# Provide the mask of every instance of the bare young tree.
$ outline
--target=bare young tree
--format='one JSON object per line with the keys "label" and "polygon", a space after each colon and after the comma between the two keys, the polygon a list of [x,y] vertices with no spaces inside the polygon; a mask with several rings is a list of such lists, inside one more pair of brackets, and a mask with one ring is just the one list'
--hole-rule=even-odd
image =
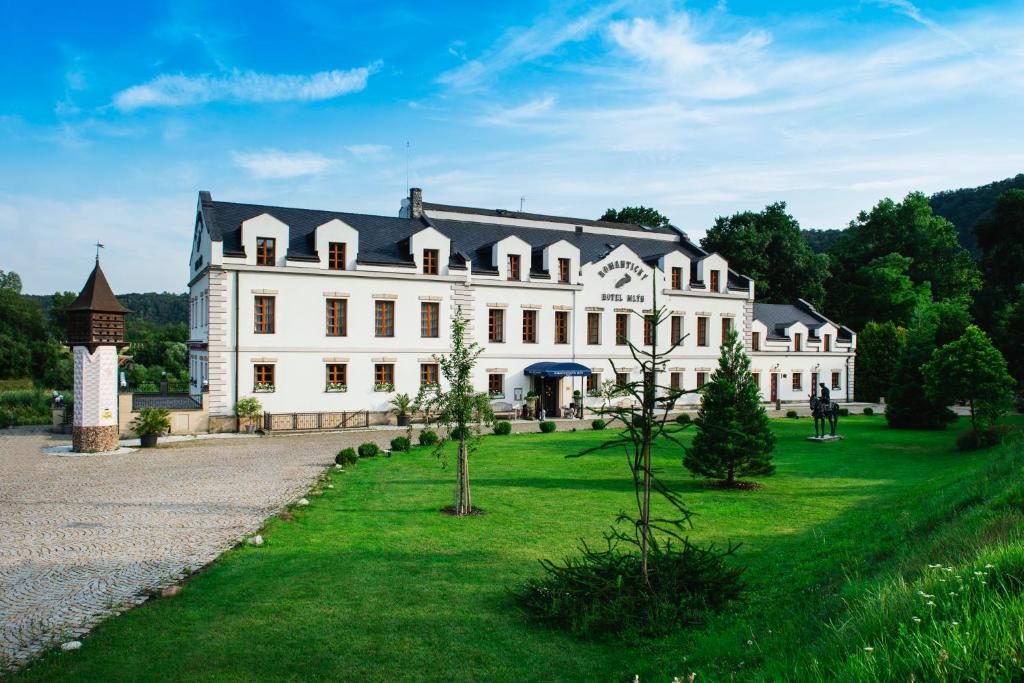
{"label": "bare young tree", "polygon": [[[634,311],[643,321],[645,342],[642,346],[625,339],[633,360],[640,366],[640,378],[618,385],[615,392],[606,392],[606,402],[592,411],[608,420],[610,428],[617,422],[621,427],[618,437],[571,457],[577,457],[599,450],[622,447],[626,453],[635,488],[636,514],[620,511],[616,521],[633,527],[630,533],[621,532],[616,525],[610,533],[609,542],[620,541],[639,547],[644,583],[650,586],[648,557],[653,548],[657,550],[659,534],[686,544],[681,532],[689,524],[692,513],[685,508],[681,499],[659,479],[652,465],[652,445],[656,439],[663,437],[683,447],[675,436],[689,425],[668,420],[669,413],[680,397],[689,392],[659,383],[659,377],[665,373],[669,355],[682,343],[686,335],[671,340],[664,347],[659,346],[659,327],[671,317],[667,309],[657,305],[656,277],[652,276],[652,294],[651,309],[642,313]],[[674,511],[667,516],[652,516],[652,494],[660,495]],[[610,399],[618,396],[631,399],[616,406]],[[614,360],[609,359],[614,374],[619,375]]]}
{"label": "bare young tree", "polygon": [[459,306],[451,324],[451,354],[433,355],[433,359],[438,363],[441,375],[448,385],[446,389],[438,385],[422,386],[414,404],[414,411],[423,414],[427,426],[445,427],[446,435],[436,446],[435,453],[446,466],[446,445],[449,440],[457,441],[457,479],[452,514],[459,516],[471,514],[473,510],[469,474],[469,456],[478,443],[482,426],[493,424],[493,413],[487,393],[475,391],[471,378],[477,359],[483,350],[478,343],[465,341],[466,321]]}

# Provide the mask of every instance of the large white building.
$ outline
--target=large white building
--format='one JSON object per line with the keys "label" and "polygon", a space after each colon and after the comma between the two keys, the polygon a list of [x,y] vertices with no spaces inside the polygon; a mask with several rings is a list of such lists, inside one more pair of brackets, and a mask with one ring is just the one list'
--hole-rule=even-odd
{"label": "large white building", "polygon": [[[755,303],[755,282],[731,269],[723,256],[703,251],[677,230],[516,212],[424,203],[419,189],[413,189],[396,217],[213,201],[209,192],[200,192],[190,264],[190,371],[195,394],[206,389],[212,429],[229,427],[237,399],[257,394],[268,413],[367,411],[384,414],[395,392],[416,393],[421,383],[437,381],[438,368],[432,355],[447,352],[449,322],[459,306],[470,323],[470,337],[485,348],[477,366],[477,387],[489,390],[498,402],[519,406],[529,390],[539,391],[550,416],[571,403],[574,388],[585,393],[613,376],[612,361],[621,374],[638,370],[623,339],[645,343],[644,312],[651,311],[653,295],[673,316],[658,332],[659,343],[669,347],[670,338],[686,337],[670,356],[667,382],[684,388],[696,388],[713,373],[723,337],[731,327],[741,332],[765,401],[806,402],[812,387],[824,381],[838,400],[852,400],[855,333],[825,318],[806,302],[784,305]],[[542,362],[572,362],[590,369],[590,377],[540,378],[530,366]]]}

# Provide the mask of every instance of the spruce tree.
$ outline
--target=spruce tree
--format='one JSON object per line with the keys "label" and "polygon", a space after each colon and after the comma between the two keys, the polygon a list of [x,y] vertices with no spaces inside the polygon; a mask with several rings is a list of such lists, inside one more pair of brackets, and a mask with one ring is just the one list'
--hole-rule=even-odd
{"label": "spruce tree", "polygon": [[702,403],[695,423],[697,430],[692,445],[686,449],[683,465],[694,475],[721,480],[723,487],[732,488],[738,485],[737,478],[747,476],[768,476],[774,473],[771,455],[776,439],[769,427],[767,415],[761,403],[759,390],[750,371],[750,361],[736,332],[732,330],[722,347],[718,368],[702,391]]}

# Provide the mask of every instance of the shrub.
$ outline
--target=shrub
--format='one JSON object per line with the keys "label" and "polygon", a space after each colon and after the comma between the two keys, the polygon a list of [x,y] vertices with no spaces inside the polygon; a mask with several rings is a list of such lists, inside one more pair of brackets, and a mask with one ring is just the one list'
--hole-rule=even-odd
{"label": "shrub", "polygon": [[592,423],[592,428],[595,430],[604,430],[607,426],[607,422],[602,419],[595,419]]}
{"label": "shrub", "polygon": [[50,424],[51,418],[52,395],[46,391],[27,388],[25,389],[13,389],[0,391],[0,412],[5,416],[0,418],[0,425],[5,424],[10,426],[19,425],[31,425]]}
{"label": "shrub", "polygon": [[358,456],[354,448],[348,447],[339,451],[335,457],[335,463],[342,466],[353,465],[358,461]]}
{"label": "shrub", "polygon": [[845,417],[849,416],[849,409],[847,408],[840,408],[837,414],[841,417]]}
{"label": "shrub", "polygon": [[404,436],[400,436],[392,439],[390,443],[391,450],[395,452],[408,452],[411,448],[411,442],[409,438]]}
{"label": "shrub", "polygon": [[461,441],[464,437],[467,438],[470,436],[468,428],[466,428],[466,432],[463,436],[463,431],[460,427],[455,427],[448,433],[448,438],[454,441]]}
{"label": "shrub", "polygon": [[675,419],[676,422],[681,425],[686,425],[691,423],[692,419],[690,415],[686,413],[682,413],[677,415]]}
{"label": "shrub", "polygon": [[555,422],[551,421],[544,421],[539,424],[540,431],[543,433],[550,433],[555,431],[557,426]]}
{"label": "shrub", "polygon": [[991,425],[983,429],[978,430],[972,429],[964,433],[957,438],[956,443],[957,449],[961,451],[971,451],[990,447],[996,445],[1002,441],[1003,431],[996,426]]}
{"label": "shrub", "polygon": [[874,415],[874,411],[872,407],[865,407],[863,410],[863,414],[866,416],[870,416]]}
{"label": "shrub", "polygon": [[435,445],[439,439],[438,433],[432,430],[426,429],[421,431],[418,437],[418,441],[421,446],[430,446]]}
{"label": "shrub", "polygon": [[141,408],[137,417],[133,419],[129,426],[137,436],[141,436],[155,434],[164,434],[170,430],[169,410],[163,408]]}
{"label": "shrub", "polygon": [[235,408],[236,415],[243,418],[253,419],[259,416],[262,411],[262,405],[258,398],[254,397],[248,397],[237,400]]}
{"label": "shrub", "polygon": [[368,458],[377,456],[380,452],[380,448],[374,443],[370,442],[366,442],[358,446],[358,455],[362,458]]}
{"label": "shrub", "polygon": [[495,435],[507,435],[511,433],[512,426],[510,422],[506,421],[499,421],[494,424],[493,430]]}
{"label": "shrub", "polygon": [[741,591],[740,570],[727,567],[723,560],[730,552],[720,553],[711,548],[701,548],[685,543],[680,549],[670,544],[652,549],[649,558],[651,590],[644,583],[639,554],[624,552],[613,547],[599,553],[582,546],[582,556],[568,558],[560,565],[542,560],[547,573],[543,578],[532,579],[512,595],[519,605],[543,622],[563,628],[583,637],[601,637],[611,634],[625,637],[654,636],[669,632],[679,627],[704,621],[709,613],[716,612]]}
{"label": "shrub", "polygon": [[786,417],[789,418],[794,419],[799,418],[799,415],[797,411],[791,409],[786,412]]}

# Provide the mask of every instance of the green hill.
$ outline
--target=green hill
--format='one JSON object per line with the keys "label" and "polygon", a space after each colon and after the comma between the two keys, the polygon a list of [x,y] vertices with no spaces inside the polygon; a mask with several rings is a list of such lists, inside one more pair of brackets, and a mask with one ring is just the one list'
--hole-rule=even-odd
{"label": "green hill", "polygon": [[[189,314],[188,297],[187,293],[151,292],[117,294],[118,300],[131,312],[130,319],[150,322],[158,325],[187,323]],[[54,295],[23,295],[27,298],[37,301],[44,311],[48,312],[53,303]]]}
{"label": "green hill", "polygon": [[930,203],[934,213],[943,216],[956,227],[960,243],[973,254],[977,256],[979,252],[975,235],[975,227],[980,219],[993,207],[998,197],[1010,189],[1024,189],[1024,174],[1019,174],[1014,177],[972,188],[963,188],[939,192],[931,196]]}

